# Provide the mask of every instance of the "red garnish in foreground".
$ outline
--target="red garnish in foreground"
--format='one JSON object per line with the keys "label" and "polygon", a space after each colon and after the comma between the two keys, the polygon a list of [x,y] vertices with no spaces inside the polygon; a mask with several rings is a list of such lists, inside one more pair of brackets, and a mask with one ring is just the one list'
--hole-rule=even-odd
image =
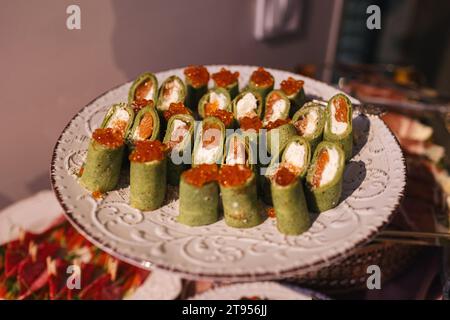
{"label": "red garnish in foreground", "polygon": [[234,83],[238,80],[239,74],[239,72],[234,72],[234,73],[224,68],[220,68],[222,69],[218,72],[213,74],[212,77],[217,87],[226,87]]}
{"label": "red garnish in foreground", "polygon": [[185,76],[188,78],[193,87],[197,87],[197,88],[202,86],[207,85],[210,76],[208,71],[206,67],[202,66],[188,66],[184,71]]}
{"label": "red garnish in foreground", "polygon": [[281,90],[287,95],[289,96],[295,94],[301,90],[304,84],[304,81],[300,80],[297,80],[289,76],[287,80],[283,80],[280,85]]}
{"label": "red garnish in foreground", "polygon": [[262,67],[259,67],[258,69],[253,72],[250,79],[253,84],[258,87],[268,87],[274,84],[274,80],[271,74]]}
{"label": "red garnish in foreground", "polygon": [[206,117],[207,116],[211,116],[215,117],[219,119],[224,123],[225,127],[230,127],[232,123],[234,118],[232,113],[226,110],[218,109],[215,110],[210,112],[205,112]]}
{"label": "red garnish in foreground", "polygon": [[294,172],[290,171],[287,167],[283,166],[281,166],[276,172],[273,178],[276,184],[280,185],[281,186],[287,186],[294,182],[296,178],[296,176]]}
{"label": "red garnish in foreground", "polygon": [[241,118],[240,121],[239,120],[241,130],[245,131],[250,130],[255,130],[257,133],[263,126],[263,124],[259,117],[246,117],[248,116]]}
{"label": "red garnish in foreground", "polygon": [[152,161],[160,160],[164,159],[164,154],[166,147],[164,144],[157,140],[153,141],[139,141],[135,143],[135,148],[129,157],[129,160],[133,162],[140,162],[142,163]]}
{"label": "red garnish in foreground", "polygon": [[117,148],[122,146],[124,142],[122,131],[113,129],[111,128],[100,128],[95,130],[93,134],[93,138],[96,142],[105,146],[109,148]]}
{"label": "red garnish in foreground", "polygon": [[329,159],[329,155],[327,149],[323,148],[320,152],[317,159],[313,178],[312,179],[312,186],[316,188],[320,186],[320,184],[322,177],[323,172],[327,163],[328,163]]}
{"label": "red garnish in foreground", "polygon": [[177,102],[179,103],[171,103],[168,109],[169,110],[164,111],[163,115],[166,121],[167,121],[173,116],[179,114],[187,114],[192,115],[192,114],[191,110],[186,107],[182,102]]}
{"label": "red garnish in foreground", "polygon": [[272,218],[276,218],[276,216],[275,209],[272,207],[267,209],[267,213],[268,217]]}
{"label": "red garnish in foreground", "polygon": [[218,168],[216,164],[202,164],[192,168],[184,172],[183,175],[184,180],[188,183],[195,186],[200,187],[210,182],[217,181],[219,172]]}
{"label": "red garnish in foreground", "polygon": [[243,184],[251,177],[253,173],[251,169],[245,166],[241,165],[225,165],[220,168],[219,174],[219,183],[223,186],[227,187],[231,187],[238,186]]}
{"label": "red garnish in foreground", "polygon": [[266,125],[266,129],[269,131],[273,129],[277,128],[290,122],[290,120],[288,119],[277,119],[276,121],[272,121],[270,122]]}

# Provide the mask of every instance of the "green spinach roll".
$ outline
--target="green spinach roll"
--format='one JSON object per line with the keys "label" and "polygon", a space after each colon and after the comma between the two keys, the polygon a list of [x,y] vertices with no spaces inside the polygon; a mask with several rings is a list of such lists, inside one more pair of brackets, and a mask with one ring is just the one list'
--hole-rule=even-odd
{"label": "green spinach roll", "polygon": [[208,84],[210,76],[208,71],[206,67],[199,65],[198,66],[192,65],[184,69],[185,80],[187,92],[186,101],[186,105],[192,110],[196,110],[200,99],[208,90]]}
{"label": "green spinach roll", "polygon": [[184,103],[186,96],[186,88],[184,83],[179,77],[175,76],[171,76],[164,81],[159,90],[158,99],[156,107],[160,114],[169,109],[170,105],[173,103],[180,103],[178,102]]}
{"label": "green spinach roll", "polygon": [[265,126],[266,130],[266,147],[268,152],[272,155],[276,154],[283,149],[288,140],[292,137],[297,135],[297,132],[293,124],[291,124],[289,119],[279,119]]}
{"label": "green spinach roll", "polygon": [[221,68],[219,72],[212,74],[212,80],[213,78],[215,84],[215,88],[223,88],[228,91],[229,94],[231,99],[233,99],[238,95],[239,91],[239,84],[238,80],[239,76],[239,72],[232,72],[224,68]]}
{"label": "green spinach roll", "polygon": [[195,122],[194,118],[188,114],[177,114],[172,116],[169,120],[165,136],[163,142],[168,148],[169,154],[167,175],[168,183],[175,186],[179,184],[181,173],[189,167],[191,153],[192,147]]}
{"label": "green spinach roll", "polygon": [[323,133],[326,121],[326,115],[324,110],[321,105],[313,102],[309,102],[304,105],[301,109],[296,112],[292,119],[292,123],[295,127],[297,131],[298,135],[304,137],[311,145],[312,153],[318,144],[322,141]]}
{"label": "green spinach roll", "polygon": [[272,180],[271,187],[271,191],[273,202],[273,206],[275,211],[278,230],[282,233],[288,235],[298,235],[308,230],[311,225],[311,222],[305,197],[303,190],[303,185],[300,177],[286,167],[282,165],[276,172]]}
{"label": "green spinach roll", "polygon": [[259,67],[258,69],[253,72],[250,78],[248,85],[248,89],[258,92],[261,96],[264,101],[266,96],[270,91],[272,91],[274,87],[274,77],[267,71],[262,67]]}
{"label": "green spinach roll", "polygon": [[289,116],[290,105],[290,101],[282,91],[278,90],[272,90],[267,96],[265,102],[265,113],[263,119],[263,124],[266,125],[271,122],[275,122],[276,120],[283,119],[287,119]]}
{"label": "green spinach roll", "polygon": [[314,153],[314,155],[306,177],[306,192],[309,209],[315,212],[322,212],[333,208],[337,205],[341,195],[344,169],[345,163],[345,155],[339,143],[323,141],[317,147]]}
{"label": "green spinach roll", "polygon": [[90,191],[103,193],[114,189],[118,182],[120,175],[125,146],[124,142],[134,118],[134,112],[127,104],[116,104],[111,107],[107,113],[99,129],[95,130],[89,145],[86,160],[82,169],[82,173],[80,179],[80,183]]}
{"label": "green spinach roll", "polygon": [[198,104],[198,113],[201,119],[211,116],[219,118],[224,124],[228,128],[232,126],[234,118],[232,111],[231,99],[229,93],[223,88],[215,88],[209,90],[200,100]]}
{"label": "green spinach roll", "polygon": [[225,127],[222,121],[215,117],[207,117],[202,121],[200,126],[197,130],[192,159],[192,165],[195,166],[201,164],[220,164],[222,160],[225,137]]}
{"label": "green spinach roll", "polygon": [[217,181],[218,173],[218,168],[216,164],[203,164],[185,171],[181,176],[179,194],[179,215],[176,219],[181,223],[191,226],[207,225],[218,221],[219,217],[219,189]]}
{"label": "green spinach roll", "polygon": [[288,79],[284,80],[280,83],[280,88],[285,94],[291,102],[290,114],[288,115],[291,117],[302,107],[306,99],[304,91],[304,81],[295,79],[289,76]]}
{"label": "green spinach roll", "polygon": [[128,101],[130,104],[134,101],[141,101],[143,100],[152,101],[155,105],[157,101],[158,89],[158,83],[157,79],[154,74],[150,73],[151,72],[147,72],[140,75],[132,84],[129,91],[128,97]]}
{"label": "green spinach roll", "polygon": [[327,119],[324,131],[324,140],[339,143],[344,151],[346,160],[350,159],[352,155],[353,140],[352,129],[352,105],[350,99],[343,94],[337,94],[328,101],[327,108]]}
{"label": "green spinach roll", "polygon": [[137,141],[141,141],[150,140],[150,141],[155,140],[159,138],[160,128],[160,120],[157,112],[154,108],[150,106],[146,106],[139,111],[136,116],[132,127],[128,135],[128,142],[130,146],[134,146]]}
{"label": "green spinach roll", "polygon": [[250,228],[262,223],[263,220],[260,214],[259,206],[257,196],[256,175],[249,167],[238,165],[223,165],[219,172],[219,182],[222,199],[225,221],[227,225],[237,228]]}
{"label": "green spinach roll", "polygon": [[135,143],[135,148],[129,156],[130,164],[130,205],[133,207],[143,211],[150,211],[155,210],[162,206],[166,193],[166,167],[165,146],[159,140],[150,141],[139,141]]}
{"label": "green spinach roll", "polygon": [[261,118],[263,107],[263,100],[260,94],[254,91],[249,90],[245,90],[235,97],[232,102],[232,106],[234,117],[239,124],[245,118]]}

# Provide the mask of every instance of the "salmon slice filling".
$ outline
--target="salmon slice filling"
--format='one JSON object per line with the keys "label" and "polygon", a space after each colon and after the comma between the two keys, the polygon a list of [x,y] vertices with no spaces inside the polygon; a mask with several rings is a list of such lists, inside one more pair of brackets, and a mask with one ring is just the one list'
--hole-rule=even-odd
{"label": "salmon slice filling", "polygon": [[141,141],[146,140],[150,138],[153,132],[153,118],[151,113],[147,111],[141,119],[139,125],[136,129],[134,133],[133,139],[136,141]]}
{"label": "salmon slice filling", "polygon": [[337,171],[338,171],[339,155],[337,150],[333,148],[323,148],[319,153],[315,164],[314,173],[312,180],[312,184],[314,188],[320,187],[332,181],[336,175]]}
{"label": "salmon slice filling", "polygon": [[333,134],[341,134],[345,132],[348,126],[347,122],[348,116],[348,108],[346,100],[342,97],[338,97],[332,101],[331,106],[331,130]]}
{"label": "salmon slice filling", "polygon": [[286,101],[282,99],[280,95],[276,93],[273,93],[268,97],[266,105],[266,112],[264,120],[264,125],[265,125],[270,122],[273,122],[281,118],[281,117],[286,110],[287,106],[288,108]]}
{"label": "salmon slice filling", "polygon": [[316,110],[311,110],[305,114],[300,116],[296,122],[295,121],[294,125],[297,131],[300,136],[307,136],[312,135],[315,131],[317,127],[318,119],[319,118],[318,113]]}
{"label": "salmon slice filling", "polygon": [[182,88],[181,84],[176,80],[171,80],[173,81],[166,82],[163,88],[162,97],[161,109],[163,110],[167,110],[171,104],[172,103],[179,102]]}
{"label": "salmon slice filling", "polygon": [[153,100],[154,92],[155,94],[155,89],[151,80],[146,80],[148,81],[145,81],[136,88],[135,93],[135,97],[134,95],[135,100]]}
{"label": "salmon slice filling", "polygon": [[218,154],[220,151],[220,143],[222,135],[221,131],[219,126],[214,124],[206,123],[202,129],[202,134],[200,146],[197,151],[196,155],[196,159],[197,163],[201,164],[205,163],[207,164],[211,164],[216,162]]}
{"label": "salmon slice filling", "polygon": [[173,125],[173,129],[171,133],[170,140],[168,143],[168,148],[171,149],[178,149],[178,148],[184,140],[185,138],[188,134],[190,126],[189,124],[181,120],[177,119],[175,119]]}

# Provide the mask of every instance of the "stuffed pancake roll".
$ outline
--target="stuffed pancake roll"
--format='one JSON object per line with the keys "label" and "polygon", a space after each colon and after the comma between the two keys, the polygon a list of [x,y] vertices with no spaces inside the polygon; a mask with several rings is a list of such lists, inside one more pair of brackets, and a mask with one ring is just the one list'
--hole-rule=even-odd
{"label": "stuffed pancake roll", "polygon": [[160,124],[159,117],[156,110],[150,106],[146,106],[140,110],[137,114],[135,118],[134,123],[129,133],[128,138],[129,145],[132,146],[138,141],[155,140],[159,138]]}
{"label": "stuffed pancake roll", "polygon": [[222,199],[225,221],[229,226],[239,228],[248,228],[253,227],[261,223],[263,220],[260,214],[259,209],[257,196],[256,175],[250,168],[240,165],[225,165],[221,167],[219,174],[219,182]]}
{"label": "stuffed pancake roll", "polygon": [[330,99],[327,105],[327,119],[324,131],[324,140],[339,143],[344,151],[346,160],[350,159],[352,155],[353,138],[352,131],[352,104],[348,97],[342,94],[337,94]]}
{"label": "stuffed pancake roll", "polygon": [[202,122],[200,127],[197,131],[192,159],[192,165],[195,166],[202,164],[218,164],[222,161],[225,136],[225,127],[221,120],[214,117],[207,117]]}
{"label": "stuffed pancake roll", "polygon": [[259,67],[258,69],[253,72],[251,76],[248,84],[248,88],[251,90],[258,92],[261,96],[264,101],[266,99],[265,98],[268,93],[273,90],[274,86],[274,79],[272,75],[262,67]]}
{"label": "stuffed pancake roll", "polygon": [[188,154],[190,159],[195,121],[191,115],[185,114],[176,114],[170,118],[163,142],[167,146],[169,153],[167,176],[168,183],[175,186],[179,184],[181,174],[189,165],[189,161],[184,161],[184,156]]}
{"label": "stuffed pancake roll", "polygon": [[224,124],[228,128],[232,126],[234,118],[232,111],[231,101],[229,93],[225,89],[221,88],[216,88],[208,91],[201,99],[198,105],[198,113],[203,120],[203,118],[211,116],[219,118]]}
{"label": "stuffed pancake roll", "polygon": [[311,150],[310,145],[303,137],[295,136],[289,139],[283,151],[281,159],[281,166],[288,168],[290,172],[301,178],[305,177],[310,163],[311,155]]}
{"label": "stuffed pancake roll", "polygon": [[310,142],[312,151],[313,153],[318,143],[322,141],[324,127],[325,127],[326,118],[325,113],[322,107],[318,104],[311,102],[305,104],[301,109],[297,111],[293,117],[292,122],[296,129],[298,135],[303,137]]}
{"label": "stuffed pancake roll", "polygon": [[297,134],[295,127],[291,124],[289,119],[279,119],[273,122],[270,122],[265,126],[266,130],[266,143],[267,151],[272,155],[276,154],[282,150],[289,139]]}
{"label": "stuffed pancake roll", "polygon": [[341,195],[343,176],[345,161],[345,155],[342,149],[338,143],[322,141],[317,147],[314,153],[314,156],[308,171],[306,179],[306,189],[308,205],[309,209],[315,212],[322,212],[333,208],[337,205]]}
{"label": "stuffed pancake roll", "polygon": [[219,220],[219,189],[217,181],[218,175],[218,168],[216,164],[203,164],[185,171],[181,176],[180,184],[179,209],[180,213],[177,219],[179,222],[191,226],[197,226],[210,224]]}
{"label": "stuffed pancake roll", "polygon": [[260,119],[261,117],[263,106],[263,102],[262,98],[259,93],[252,91],[247,90],[242,92],[234,99],[232,103],[233,113],[236,120],[240,123],[241,119],[246,118],[252,118],[256,117]]}
{"label": "stuffed pancake roll", "polygon": [[308,230],[311,225],[311,222],[301,180],[297,174],[291,171],[286,166],[281,166],[276,172],[272,180],[271,189],[274,210],[276,215],[277,227],[280,232],[287,235],[298,235]]}
{"label": "stuffed pancake roll", "polygon": [[228,91],[229,94],[231,99],[233,99],[238,95],[239,91],[239,85],[238,80],[239,76],[239,72],[232,72],[224,68],[221,68],[219,72],[212,74],[212,78],[214,81],[216,89],[217,88],[223,88]]}
{"label": "stuffed pancake roll", "polygon": [[295,79],[289,76],[288,79],[284,80],[280,83],[280,88],[288,98],[291,101],[290,116],[291,117],[302,107],[305,102],[305,95],[303,85],[304,87],[304,81]]}
{"label": "stuffed pancake roll", "polygon": [[208,84],[210,76],[208,70],[203,66],[190,66],[184,69],[186,88],[187,89],[186,104],[191,110],[196,110],[199,101],[202,96],[207,92],[208,88]]}
{"label": "stuffed pancake roll", "polygon": [[170,105],[173,103],[177,103],[179,102],[184,103],[186,96],[186,90],[185,86],[183,82],[179,77],[175,76],[171,76],[164,81],[159,90],[158,100],[156,106],[158,111],[161,113],[169,109]]}
{"label": "stuffed pancake roll", "polygon": [[128,96],[128,102],[131,103],[134,101],[140,101],[144,100],[148,101],[152,101],[155,105],[157,101],[158,89],[158,82],[156,77],[151,72],[146,72],[139,76],[133,83],[130,88]]}
{"label": "stuffed pancake roll", "polygon": [[236,133],[234,133],[228,137],[225,146],[226,146],[223,160],[223,164],[228,165],[243,165],[253,169],[256,163],[256,159],[253,157],[255,156],[251,147],[249,139],[247,139],[245,135]]}
{"label": "stuffed pancake roll", "polygon": [[266,125],[270,122],[273,122],[280,119],[287,119],[289,116],[290,105],[290,101],[282,91],[278,90],[272,90],[267,96],[265,102],[265,112],[263,120],[263,124]]}
{"label": "stuffed pancake roll", "polygon": [[159,140],[150,141],[140,141],[136,142],[135,148],[129,156],[130,164],[130,205],[133,207],[143,211],[149,211],[157,209],[162,206],[166,192],[166,167],[165,146]]}
{"label": "stuffed pancake roll", "polygon": [[185,106],[182,102],[177,102],[179,103],[171,103],[169,107],[166,111],[163,112],[163,117],[166,122],[168,122],[172,116],[180,114],[191,115],[192,117],[192,111]]}
{"label": "stuffed pancake roll", "polygon": [[111,107],[104,119],[100,128],[94,131],[92,138],[89,144],[86,161],[83,167],[80,182],[84,187],[93,192],[98,192],[103,193],[114,189],[118,182],[125,148],[124,141],[134,117],[134,113],[132,109],[125,104],[116,104]]}

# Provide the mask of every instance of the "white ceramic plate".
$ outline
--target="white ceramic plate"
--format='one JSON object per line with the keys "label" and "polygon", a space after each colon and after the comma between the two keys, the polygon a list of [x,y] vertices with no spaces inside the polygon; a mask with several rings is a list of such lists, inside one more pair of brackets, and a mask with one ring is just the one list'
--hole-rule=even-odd
{"label": "white ceramic plate", "polygon": [[316,292],[288,285],[283,285],[276,282],[255,282],[253,283],[244,283],[225,286],[212,289],[191,298],[193,300],[238,300],[256,297],[262,300],[318,300],[316,299],[327,300],[327,297]]}
{"label": "white ceramic plate", "polygon": [[[297,276],[324,266],[342,257],[356,246],[370,240],[389,220],[399,203],[405,184],[405,170],[404,161],[400,148],[393,135],[378,117],[354,114],[355,154],[345,171],[342,201],[337,207],[319,215],[308,232],[298,236],[284,236],[277,231],[274,219],[267,219],[262,225],[249,229],[236,229],[226,226],[223,220],[211,225],[200,227],[190,227],[177,223],[175,219],[178,214],[177,190],[170,187],[166,205],[153,212],[141,212],[128,206],[129,189],[127,185],[128,174],[124,171],[120,189],[109,193],[100,202],[78,184],[76,175],[85,158],[88,143],[93,130],[98,127],[106,111],[111,104],[127,100],[127,94],[131,83],[126,83],[104,94],[85,107],[71,120],[62,133],[55,147],[51,167],[51,175],[54,190],[68,218],[78,230],[99,247],[121,259],[144,268],[159,268],[175,272],[187,278],[197,279],[249,281]],[[275,76],[276,86],[289,76],[304,79],[306,94],[328,99],[339,91],[329,85],[283,71],[268,69]],[[245,66],[225,66],[240,73],[240,86],[244,86],[255,67]],[[183,77],[182,68],[156,74],[160,83],[167,77],[174,74]],[[215,72],[223,66],[208,66],[209,72]]]}

